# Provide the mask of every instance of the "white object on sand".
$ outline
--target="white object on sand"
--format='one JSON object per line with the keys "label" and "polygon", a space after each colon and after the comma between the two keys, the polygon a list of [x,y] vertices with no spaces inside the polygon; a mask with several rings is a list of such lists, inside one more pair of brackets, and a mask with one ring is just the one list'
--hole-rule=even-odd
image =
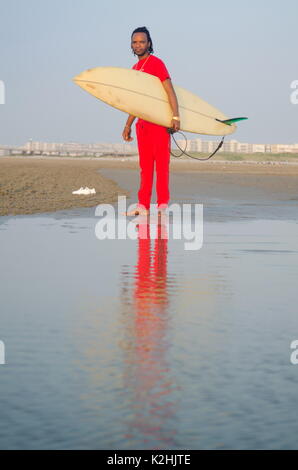
{"label": "white object on sand", "polygon": [[95,194],[96,194],[95,188],[89,189],[91,188],[85,187],[86,188],[81,187],[79,190],[73,191],[72,190],[72,194],[84,195]]}

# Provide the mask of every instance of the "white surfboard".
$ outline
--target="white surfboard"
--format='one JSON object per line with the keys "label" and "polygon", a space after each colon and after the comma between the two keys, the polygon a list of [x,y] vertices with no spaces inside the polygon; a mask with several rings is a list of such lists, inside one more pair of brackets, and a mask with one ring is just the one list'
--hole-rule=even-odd
{"label": "white surfboard", "polygon": [[[167,127],[171,127],[172,112],[167,95],[159,78],[147,73],[125,68],[113,67],[96,67],[83,72],[73,78],[74,82],[89,93],[106,103],[124,112],[148,121]],[[212,135],[225,135],[232,134],[237,128],[234,122],[245,118],[228,119],[226,115],[194,94],[178,86],[174,86],[178,101],[180,118],[180,129],[192,133]],[[220,122],[227,119],[228,123]]]}

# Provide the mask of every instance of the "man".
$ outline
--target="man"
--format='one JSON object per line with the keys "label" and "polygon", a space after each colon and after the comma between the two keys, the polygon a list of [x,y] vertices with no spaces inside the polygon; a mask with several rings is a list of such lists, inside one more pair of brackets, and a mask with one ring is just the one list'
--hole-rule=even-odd
{"label": "man", "polygon": [[[156,166],[156,180],[157,202],[159,212],[163,211],[167,206],[169,201],[169,173],[170,151],[170,135],[167,128],[138,118],[136,125],[136,130],[139,154],[140,171],[140,188],[138,194],[138,203],[136,209],[125,214],[129,216],[146,215],[149,213],[154,170],[154,162]],[[132,68],[157,76],[160,80],[167,94],[168,98],[173,114],[171,127],[176,133],[180,128],[180,122],[177,98],[173,88],[170,76],[163,61],[153,55],[153,46],[149,31],[146,27],[141,27],[134,30],[131,37],[131,46],[133,54],[138,56],[138,62]],[[136,117],[129,115],[124,129],[122,134],[124,141],[132,141],[131,132],[131,127]]]}

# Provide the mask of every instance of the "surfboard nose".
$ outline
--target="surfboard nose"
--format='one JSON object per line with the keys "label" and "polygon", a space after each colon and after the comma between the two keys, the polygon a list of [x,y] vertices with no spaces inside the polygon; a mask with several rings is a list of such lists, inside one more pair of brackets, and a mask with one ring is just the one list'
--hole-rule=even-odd
{"label": "surfboard nose", "polygon": [[95,69],[88,69],[84,71],[73,77],[72,79],[74,82],[84,80],[88,80],[88,78],[90,74]]}
{"label": "surfboard nose", "polygon": [[74,81],[74,82],[82,80],[84,80],[86,75],[85,76],[85,72],[82,72],[78,74],[71,79]]}

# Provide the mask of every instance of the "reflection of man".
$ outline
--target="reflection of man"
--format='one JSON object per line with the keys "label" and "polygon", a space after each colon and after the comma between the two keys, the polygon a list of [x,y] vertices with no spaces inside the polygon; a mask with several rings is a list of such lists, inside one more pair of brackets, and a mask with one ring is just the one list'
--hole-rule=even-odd
{"label": "reflection of man", "polygon": [[[134,216],[140,214],[148,214],[150,206],[154,168],[154,161],[156,166],[156,186],[158,210],[161,211],[166,208],[169,200],[169,173],[170,151],[170,135],[165,127],[141,119],[137,119],[136,130],[138,145],[141,174],[140,188],[138,194],[138,203],[136,209],[125,214]],[[172,121],[171,125],[174,131],[178,131],[180,127],[180,122],[177,98],[171,82],[170,76],[163,61],[153,55],[153,49],[152,40],[149,32],[145,26],[134,30],[131,39],[131,47],[134,54],[138,56],[138,62],[133,67],[133,69],[142,71],[156,76],[160,79],[165,90],[173,113]],[[130,115],[127,120],[122,136],[127,141],[133,140],[131,136],[131,126],[136,117]]]}
{"label": "reflection of man", "polygon": [[[149,218],[145,216],[139,217],[138,232],[138,252],[135,270],[132,278],[126,266],[122,283],[125,294],[126,302],[124,321],[126,337],[124,353],[124,380],[125,390],[131,391],[131,412],[127,421],[128,437],[133,439],[149,448],[173,448],[176,431],[172,425],[176,409],[175,392],[176,386],[168,356],[168,335],[170,324],[170,320],[167,264],[168,248],[168,239],[162,237],[162,227],[160,223],[156,226],[157,234],[151,247],[151,240]],[[171,289],[175,284],[174,276],[171,275]],[[131,279],[133,279],[133,290],[129,290]]]}

